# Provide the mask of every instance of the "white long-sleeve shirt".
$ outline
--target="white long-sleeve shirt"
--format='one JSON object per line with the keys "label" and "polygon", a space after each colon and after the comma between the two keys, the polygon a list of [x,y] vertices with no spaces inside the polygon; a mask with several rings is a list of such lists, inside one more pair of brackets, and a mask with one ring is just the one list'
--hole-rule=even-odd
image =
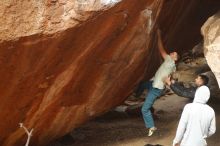
{"label": "white long-sleeve shirt", "polygon": [[208,105],[206,103],[208,100],[210,96],[210,92],[208,88],[209,87],[203,86],[197,89],[193,103],[188,104],[184,107],[179,124],[177,129],[176,136],[173,142],[173,146],[177,143],[180,143],[180,146],[207,146],[206,139],[208,137],[214,134],[216,130],[215,113],[213,109]]}

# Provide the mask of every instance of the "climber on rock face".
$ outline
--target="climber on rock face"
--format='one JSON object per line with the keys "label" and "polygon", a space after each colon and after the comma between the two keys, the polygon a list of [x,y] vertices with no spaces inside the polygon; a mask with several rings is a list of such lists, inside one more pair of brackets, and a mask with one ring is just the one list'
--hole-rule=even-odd
{"label": "climber on rock face", "polygon": [[[161,33],[159,29],[157,30],[158,40],[158,45],[159,51],[164,60],[164,61],[160,66],[155,75],[153,81],[149,81],[145,83],[143,87],[148,89],[148,93],[146,97],[145,101],[142,107],[142,113],[144,121],[146,128],[149,128],[148,132],[148,136],[151,136],[157,128],[155,127],[153,118],[150,109],[153,105],[156,98],[160,96],[165,86],[165,82],[164,82],[167,77],[174,72],[175,72],[176,68],[175,62],[178,60],[178,56],[177,52],[173,52],[168,55],[167,52],[166,52],[161,39]],[[143,90],[143,89],[144,88],[140,89]]]}
{"label": "climber on rock face", "polygon": [[186,87],[181,84],[181,83],[176,81],[172,79],[170,78],[172,77],[168,77],[165,82],[166,82],[168,86],[172,89],[174,93],[180,96],[188,98],[193,99],[196,91],[198,87],[202,86],[203,85],[207,85],[209,80],[209,78],[205,75],[200,74],[200,76],[199,74],[195,80],[195,86]]}

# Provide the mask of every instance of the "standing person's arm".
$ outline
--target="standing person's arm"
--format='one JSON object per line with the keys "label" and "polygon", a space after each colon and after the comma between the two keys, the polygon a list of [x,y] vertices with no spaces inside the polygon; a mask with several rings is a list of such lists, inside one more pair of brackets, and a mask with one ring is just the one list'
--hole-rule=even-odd
{"label": "standing person's arm", "polygon": [[173,146],[175,146],[179,144],[180,144],[181,141],[183,137],[187,126],[188,120],[188,116],[189,110],[188,112],[188,107],[187,104],[184,108],[183,113],[182,111],[181,119],[180,119],[176,134],[175,139],[173,141]]}
{"label": "standing person's arm", "polygon": [[180,96],[185,97],[192,99],[193,99],[196,91],[196,88],[192,86],[188,88],[187,88],[182,85],[179,85],[181,84],[177,82],[172,80],[172,82],[169,76],[167,79],[166,77],[165,83],[166,81],[167,85],[169,85],[171,89],[172,89],[174,93]]}
{"label": "standing person's arm", "polygon": [[175,93],[180,96],[185,97],[192,99],[193,99],[195,94],[196,88],[192,87],[187,88],[183,86],[178,83],[171,83],[170,87],[174,92]]}
{"label": "standing person's arm", "polygon": [[160,53],[163,58],[164,60],[167,55],[168,55],[166,51],[165,50],[161,37],[161,32],[158,28],[157,32],[158,40],[158,46]]}
{"label": "standing person's arm", "polygon": [[[216,125],[215,112],[212,120],[211,123],[211,124],[209,128],[208,135],[208,137],[212,136],[216,131]],[[214,112],[214,111],[213,110],[213,112]]]}

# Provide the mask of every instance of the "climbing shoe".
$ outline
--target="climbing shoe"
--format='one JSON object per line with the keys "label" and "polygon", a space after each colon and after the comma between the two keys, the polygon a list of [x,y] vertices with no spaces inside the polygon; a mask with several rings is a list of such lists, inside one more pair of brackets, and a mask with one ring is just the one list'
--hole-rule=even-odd
{"label": "climbing shoe", "polygon": [[156,127],[151,127],[153,128],[150,128],[148,132],[148,136],[152,136],[157,129]]}

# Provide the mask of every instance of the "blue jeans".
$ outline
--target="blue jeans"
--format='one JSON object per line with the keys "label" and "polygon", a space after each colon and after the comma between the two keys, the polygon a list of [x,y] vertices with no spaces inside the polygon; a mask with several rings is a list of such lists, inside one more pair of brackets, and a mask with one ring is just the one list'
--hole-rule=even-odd
{"label": "blue jeans", "polygon": [[148,89],[148,93],[144,103],[141,110],[142,110],[142,113],[145,124],[146,127],[149,128],[154,127],[154,122],[151,111],[150,110],[150,109],[153,105],[156,99],[156,98],[160,96],[163,90],[161,89],[154,88],[152,85],[152,82],[150,81],[145,84],[147,86],[144,86]]}
{"label": "blue jeans", "polygon": [[140,97],[144,91],[144,90],[148,88],[149,86],[150,81],[141,81],[138,85],[136,90],[135,91],[136,97]]}

